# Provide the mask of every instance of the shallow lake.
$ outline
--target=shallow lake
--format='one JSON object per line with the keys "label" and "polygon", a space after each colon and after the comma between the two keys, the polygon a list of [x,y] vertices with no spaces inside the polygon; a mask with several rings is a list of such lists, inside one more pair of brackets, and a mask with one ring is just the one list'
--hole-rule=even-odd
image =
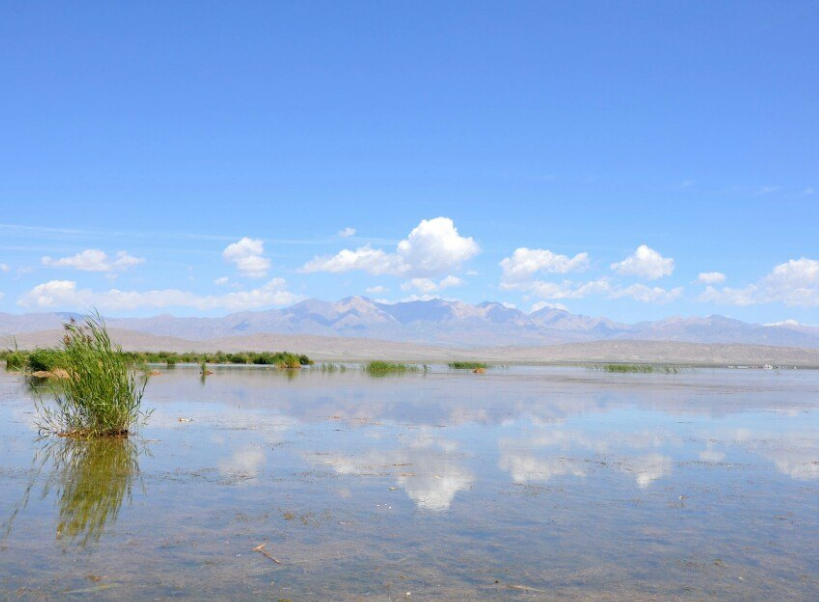
{"label": "shallow lake", "polygon": [[151,378],[144,402],[154,411],[145,427],[128,441],[75,442],[36,436],[32,390],[16,375],[0,374],[0,591],[6,600],[450,600],[818,600],[819,584],[819,371],[700,370],[689,374],[608,374],[577,368],[515,367],[479,375],[438,367],[427,373],[372,377],[353,369],[342,373],[222,367],[202,382],[195,368],[179,367]]}

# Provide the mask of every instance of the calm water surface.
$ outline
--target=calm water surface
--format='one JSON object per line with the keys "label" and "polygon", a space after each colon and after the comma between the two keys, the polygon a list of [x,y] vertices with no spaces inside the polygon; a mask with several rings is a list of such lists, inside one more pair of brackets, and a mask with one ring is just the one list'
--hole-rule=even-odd
{"label": "calm water surface", "polygon": [[542,600],[819,600],[819,372],[702,370],[682,375],[610,375],[578,369],[512,368],[477,375],[438,369],[430,373],[372,378],[355,371],[334,374],[237,368],[219,369],[203,383],[194,369],[181,367],[150,379],[145,402],[155,410],[146,427],[128,441],[76,442],[36,438],[31,390],[15,375],[0,375],[0,593],[7,600]]}

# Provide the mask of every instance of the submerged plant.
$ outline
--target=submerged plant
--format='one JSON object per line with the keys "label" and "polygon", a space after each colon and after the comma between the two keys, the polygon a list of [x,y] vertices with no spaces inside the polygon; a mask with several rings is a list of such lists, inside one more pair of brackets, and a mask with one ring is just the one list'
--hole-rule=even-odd
{"label": "submerged plant", "polygon": [[146,382],[145,374],[138,375],[131,368],[131,364],[119,345],[114,345],[101,318],[97,315],[91,315],[80,324],[73,320],[66,325],[61,352],[62,362],[68,377],[63,379],[60,391],[55,394],[55,407],[48,407],[43,402],[39,403],[40,429],[68,436],[88,437],[117,435],[124,436],[134,424],[148,416],[140,408]]}

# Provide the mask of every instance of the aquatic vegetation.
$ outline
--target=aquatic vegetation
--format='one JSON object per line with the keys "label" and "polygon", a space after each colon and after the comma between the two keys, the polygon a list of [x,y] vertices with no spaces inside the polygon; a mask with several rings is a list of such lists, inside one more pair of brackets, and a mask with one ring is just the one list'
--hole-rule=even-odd
{"label": "aquatic vegetation", "polygon": [[314,369],[324,372],[331,373],[340,372],[342,373],[348,370],[347,366],[345,364],[325,363],[317,365]]}
{"label": "aquatic vegetation", "polygon": [[62,350],[49,348],[38,348],[31,352],[28,356],[26,361],[28,370],[32,372],[50,372],[57,368],[66,368],[66,364],[67,360]]}
{"label": "aquatic vegetation", "polygon": [[427,365],[421,366],[412,364],[398,363],[394,363],[383,361],[372,361],[363,366],[364,371],[373,374],[398,373],[415,372],[428,371]]}
{"label": "aquatic vegetation", "polygon": [[25,368],[26,362],[25,356],[18,351],[12,351],[6,355],[6,371],[21,371]]}
{"label": "aquatic vegetation", "polygon": [[592,369],[605,371],[611,373],[647,373],[670,374],[679,374],[690,370],[682,366],[666,365],[628,363],[609,363],[591,367]]}
{"label": "aquatic vegetation", "polygon": [[[198,364],[204,362],[210,364],[266,365],[282,368],[296,368],[313,365],[313,361],[308,356],[285,351],[277,352],[243,352],[227,353],[219,351],[215,353],[186,352],[180,353],[164,351],[154,352],[144,352],[122,351],[122,355],[131,365],[140,366],[151,364],[164,364],[169,367],[174,367],[177,363]],[[51,372],[56,369],[66,367],[65,350],[58,348],[39,348],[33,351],[11,350],[0,351],[0,359],[6,359],[8,369],[19,369],[31,372]],[[8,361],[14,362],[9,366]],[[17,368],[11,366],[22,366]]]}
{"label": "aquatic vegetation", "polygon": [[97,316],[89,316],[81,325],[72,320],[66,325],[60,357],[68,377],[62,380],[60,389],[55,395],[55,406],[51,407],[40,400],[38,407],[40,428],[45,431],[70,436],[90,437],[112,435],[126,435],[133,424],[147,416],[141,409],[141,402],[146,382],[145,374],[136,374],[131,368],[131,363],[119,347],[113,344],[102,320]]}
{"label": "aquatic vegetation", "polygon": [[448,363],[448,367],[452,369],[468,369],[470,370],[483,369],[485,370],[491,368],[491,365],[486,363],[469,361],[456,361]]}

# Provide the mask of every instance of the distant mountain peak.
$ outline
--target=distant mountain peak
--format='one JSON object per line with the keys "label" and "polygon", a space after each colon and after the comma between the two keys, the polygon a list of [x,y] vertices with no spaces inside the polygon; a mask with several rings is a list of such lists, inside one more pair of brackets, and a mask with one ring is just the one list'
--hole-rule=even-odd
{"label": "distant mountain peak", "polygon": [[[307,298],[287,308],[234,313],[220,318],[181,318],[166,314],[148,318],[107,318],[109,326],[152,334],[174,336],[194,340],[231,336],[267,333],[357,337],[454,346],[532,346],[606,340],[632,340],[756,344],[819,348],[819,328],[789,324],[751,324],[720,315],[701,317],[672,316],[661,320],[627,324],[616,322],[607,318],[574,314],[564,309],[546,307],[530,313],[489,300],[474,305],[460,301],[450,301],[438,298],[387,303],[376,301],[364,296],[349,296],[335,302]],[[58,327],[74,314],[63,312],[20,315],[0,313],[0,334],[8,335]]]}

